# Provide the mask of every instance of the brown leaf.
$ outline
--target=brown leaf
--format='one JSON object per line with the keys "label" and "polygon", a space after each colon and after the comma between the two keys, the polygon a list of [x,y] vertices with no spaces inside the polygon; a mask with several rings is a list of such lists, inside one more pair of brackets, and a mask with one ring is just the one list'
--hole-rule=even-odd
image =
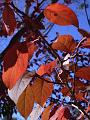
{"label": "brown leaf", "polygon": [[57,60],[55,60],[51,62],[46,64],[47,65],[41,65],[38,70],[37,73],[37,74],[41,76],[47,73],[48,74],[50,74],[56,66],[57,64]]}
{"label": "brown leaf", "polygon": [[88,67],[83,67],[78,70],[77,69],[76,76],[77,77],[82,78],[88,80],[90,80],[90,75],[89,70],[90,72],[90,66],[86,66]]}
{"label": "brown leaf", "polygon": [[[53,84],[51,83],[47,83],[47,82],[43,80],[38,78],[39,79],[36,79],[32,86],[34,95],[35,101],[42,106],[43,106],[47,99],[51,94],[53,89]],[[47,79],[45,79],[48,81],[51,81]]]}
{"label": "brown leaf", "polygon": [[90,33],[85,30],[81,29],[78,29],[78,30],[82,35],[84,37],[88,37],[86,38],[90,37]]}
{"label": "brown leaf", "polygon": [[32,87],[31,87],[28,85],[26,89],[24,91],[20,96],[17,103],[17,108],[19,112],[20,112],[23,117],[27,118],[32,110],[34,103],[34,99]]}
{"label": "brown leaf", "polygon": [[31,58],[34,53],[37,49],[37,47],[34,42],[27,42],[28,52],[29,60]]}
{"label": "brown leaf", "polygon": [[70,95],[70,91],[68,87],[64,87],[61,89],[61,93],[65,96],[69,96]]}
{"label": "brown leaf", "polygon": [[90,48],[90,38],[88,38],[87,41],[84,42],[81,47]]}
{"label": "brown leaf", "polygon": [[53,104],[50,105],[46,108],[45,109],[42,115],[42,120],[49,120],[50,113],[51,107],[52,109]]}
{"label": "brown leaf", "polygon": [[79,25],[78,20],[76,15],[75,14],[70,8],[65,5],[57,3],[53,3],[55,4],[51,4],[45,8],[44,13],[45,17],[50,21],[56,24],[65,26],[66,25],[75,25],[77,28]]}
{"label": "brown leaf", "polygon": [[5,7],[3,11],[3,15],[2,13],[3,17],[2,15],[4,23],[6,30],[8,34],[9,35],[13,34],[14,31],[16,27],[16,21],[14,13],[11,7],[7,5],[5,5]]}
{"label": "brown leaf", "polygon": [[2,77],[4,82],[6,86],[10,89],[15,85],[17,80],[19,80],[19,79],[23,74],[26,70],[27,69],[28,61],[28,51],[27,46],[25,42],[23,43],[21,43],[17,42],[17,43],[13,45],[10,49],[7,50],[7,52],[4,57],[3,69],[3,73]]}
{"label": "brown leaf", "polygon": [[83,101],[88,102],[88,101],[85,97],[84,99],[85,93],[77,93],[75,96],[76,99],[80,101]]}
{"label": "brown leaf", "polygon": [[60,35],[52,45],[52,48],[58,50],[59,50],[70,53],[73,52],[76,46],[76,42],[75,42],[73,37],[70,35],[61,35],[61,37]]}
{"label": "brown leaf", "polygon": [[86,84],[79,80],[75,80],[75,83],[74,82],[74,80],[71,80],[72,85],[74,88],[74,84],[75,84],[75,91],[84,90],[86,89]]}
{"label": "brown leaf", "polygon": [[57,111],[55,113],[49,120],[69,120],[71,116],[71,114],[68,108],[69,107],[61,107],[63,106],[59,107]]}

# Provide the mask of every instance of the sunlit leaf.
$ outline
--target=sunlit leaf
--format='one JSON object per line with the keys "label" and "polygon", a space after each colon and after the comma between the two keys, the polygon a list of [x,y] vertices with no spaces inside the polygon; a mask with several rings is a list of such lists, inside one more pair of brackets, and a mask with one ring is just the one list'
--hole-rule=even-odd
{"label": "sunlit leaf", "polygon": [[70,53],[73,52],[76,46],[76,42],[75,42],[73,37],[70,35],[60,35],[52,45],[52,48],[58,50],[59,50]]}
{"label": "sunlit leaf", "polygon": [[17,108],[19,112],[20,112],[23,117],[27,118],[31,112],[34,104],[34,99],[32,87],[31,87],[28,85],[26,89],[24,91],[20,96],[17,103]]}
{"label": "sunlit leaf", "polygon": [[[32,86],[34,95],[35,101],[42,106],[43,106],[46,101],[51,94],[53,89],[53,84],[51,83],[49,83],[45,81],[42,79],[37,78],[33,84]],[[50,80],[46,79],[46,80],[50,82]]]}
{"label": "sunlit leaf", "polygon": [[26,73],[25,71],[25,73],[16,83],[14,87],[10,90],[8,90],[8,94],[11,99],[15,102],[16,105],[17,102],[19,97],[23,92],[32,79],[34,74],[34,72],[32,73],[27,71]]}
{"label": "sunlit leaf", "polygon": [[89,70],[90,72],[90,66],[86,66],[88,67],[83,67],[78,70],[77,69],[76,75],[77,77],[82,78],[88,80],[90,80],[90,75]]}
{"label": "sunlit leaf", "polygon": [[71,116],[70,112],[68,108],[69,107],[65,107],[61,106],[62,107],[59,107],[55,113],[49,120],[69,120]]}
{"label": "sunlit leaf", "polygon": [[55,60],[51,62],[44,65],[41,65],[38,70],[37,73],[38,74],[41,76],[47,73],[48,74],[50,74],[56,66],[57,64],[57,60]]}
{"label": "sunlit leaf", "polygon": [[15,85],[17,80],[19,80],[19,77],[20,79],[25,71],[26,71],[28,63],[28,51],[27,46],[25,42],[23,43],[21,43],[17,42],[17,43],[12,46],[12,47],[8,49],[4,57],[3,69],[3,73],[2,77],[4,82],[6,86],[10,89]]}
{"label": "sunlit leaf", "polygon": [[50,113],[51,107],[52,109],[53,104],[50,105],[46,108],[45,109],[42,115],[42,120],[49,120]]}
{"label": "sunlit leaf", "polygon": [[44,13],[45,17],[50,21],[56,24],[65,26],[66,25],[74,25],[78,27],[79,25],[77,17],[73,11],[68,7],[65,5],[57,3],[53,3],[55,4],[51,4],[45,8]]}

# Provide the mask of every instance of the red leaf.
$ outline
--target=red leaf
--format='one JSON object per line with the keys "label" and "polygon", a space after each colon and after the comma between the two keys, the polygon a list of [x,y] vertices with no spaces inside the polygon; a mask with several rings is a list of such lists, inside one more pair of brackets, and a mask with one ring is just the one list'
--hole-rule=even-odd
{"label": "red leaf", "polygon": [[63,87],[61,90],[62,94],[65,96],[69,96],[70,95],[70,91],[68,87]]}
{"label": "red leaf", "polygon": [[73,11],[68,7],[65,5],[57,3],[53,3],[55,4],[51,4],[45,8],[44,12],[44,16],[45,15],[47,19],[56,24],[65,26],[66,25],[74,25],[78,27],[79,25],[77,17]]}
{"label": "red leaf", "polygon": [[82,35],[84,37],[90,37],[90,33],[82,29],[78,29],[78,30]]}
{"label": "red leaf", "polygon": [[90,72],[90,66],[86,66],[88,67],[83,67],[78,70],[77,69],[76,76],[77,77],[82,78],[88,80],[90,80],[90,75],[89,70]]}
{"label": "red leaf", "polygon": [[70,119],[71,115],[69,110],[68,107],[63,107],[61,106],[50,119],[51,120],[66,120]]}
{"label": "red leaf", "polygon": [[73,37],[70,35],[60,35],[52,45],[52,48],[58,50],[59,50],[70,53],[73,52],[76,46],[76,42],[75,42]]}
{"label": "red leaf", "polygon": [[53,70],[57,64],[57,60],[55,60],[45,65],[41,65],[38,70],[37,73],[38,74],[41,76],[47,73],[48,74],[50,74]]}
{"label": "red leaf", "polygon": [[5,7],[3,11],[3,12],[2,16],[3,14],[2,18],[3,17],[4,24],[8,35],[11,35],[14,31],[16,27],[16,21],[14,13],[11,7],[7,5],[5,5]]}
{"label": "red leaf", "polygon": [[87,41],[85,41],[81,47],[90,48],[90,38],[88,38]]}
{"label": "red leaf", "polygon": [[27,47],[26,42],[21,43],[17,42],[17,43],[13,45],[10,49],[7,50],[7,52],[4,57],[3,69],[3,73],[2,77],[4,82],[9,89],[10,89],[14,86],[16,82],[23,74],[26,70],[27,69],[28,61],[28,51]]}
{"label": "red leaf", "polygon": [[86,93],[77,93],[75,96],[76,99],[79,100],[83,101],[88,102],[86,98],[84,98],[85,94]]}

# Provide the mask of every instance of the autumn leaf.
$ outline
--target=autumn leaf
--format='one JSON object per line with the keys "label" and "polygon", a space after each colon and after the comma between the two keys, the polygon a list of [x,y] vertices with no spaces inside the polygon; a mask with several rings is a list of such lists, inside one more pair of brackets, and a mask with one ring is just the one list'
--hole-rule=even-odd
{"label": "autumn leaf", "polygon": [[76,15],[75,14],[70,8],[65,5],[57,3],[53,3],[55,4],[51,4],[45,8],[44,13],[45,17],[50,21],[56,24],[65,26],[68,25],[73,25],[77,27],[79,26],[78,20]]}
{"label": "autumn leaf", "polygon": [[63,51],[69,53],[73,52],[76,46],[76,42],[75,42],[73,37],[70,35],[60,35],[52,45],[53,50],[54,49]]}
{"label": "autumn leaf", "polygon": [[73,88],[75,83],[75,90],[76,92],[80,90],[85,90],[86,88],[86,84],[79,80],[75,80],[75,82],[73,79],[70,81],[72,85]]}
{"label": "autumn leaf", "polygon": [[69,120],[71,116],[71,114],[68,108],[69,107],[65,107],[61,106],[62,107],[59,107],[55,113],[49,120]]}
{"label": "autumn leaf", "polygon": [[81,47],[90,48],[90,38],[87,38],[87,41],[84,42]]}
{"label": "autumn leaf", "polygon": [[16,105],[19,97],[23,92],[32,79],[35,73],[33,72],[26,71],[22,77],[17,81],[14,87],[10,90],[8,88],[8,94],[11,99],[15,102]]}
{"label": "autumn leaf", "polygon": [[[47,99],[51,94],[53,89],[53,84],[51,83],[49,83],[45,81],[42,79],[37,78],[33,84],[32,87],[34,95],[35,101],[42,106],[43,106]],[[46,80],[50,82],[49,78],[48,80],[47,78]]]}
{"label": "autumn leaf", "polygon": [[77,77],[82,78],[88,80],[90,80],[90,75],[89,70],[90,72],[90,66],[86,66],[88,67],[83,67],[78,70],[77,69],[76,76]]}
{"label": "autumn leaf", "polygon": [[84,37],[88,37],[86,38],[90,37],[90,33],[83,29],[81,29],[79,28],[78,30],[80,34]]}
{"label": "autumn leaf", "polygon": [[37,47],[34,42],[27,42],[28,53],[29,59],[31,58],[34,53],[37,49]]}
{"label": "autumn leaf", "polygon": [[9,35],[13,34],[14,31],[16,27],[16,21],[14,13],[11,7],[7,5],[5,5],[5,7],[3,11],[3,14],[2,15],[5,27],[8,34]]}
{"label": "autumn leaf", "polygon": [[4,57],[3,69],[3,73],[2,77],[4,82],[7,87],[7,88],[11,89],[16,83],[17,80],[19,80],[25,71],[26,71],[28,63],[28,52],[26,42],[22,43],[17,42],[17,43],[12,46],[12,47],[8,49]]}
{"label": "autumn leaf", "polygon": [[46,108],[45,109],[43,113],[41,118],[43,119],[41,120],[49,120],[50,113],[51,107],[52,109],[53,104],[50,105]]}
{"label": "autumn leaf", "polygon": [[27,118],[31,112],[34,104],[34,99],[32,87],[31,87],[28,85],[26,89],[24,91],[20,96],[18,100],[17,105],[16,105],[18,110],[21,114],[23,117]]}
{"label": "autumn leaf", "polygon": [[76,99],[80,101],[83,101],[88,102],[88,100],[84,97],[85,95],[85,93],[77,93],[75,96]]}
{"label": "autumn leaf", "polygon": [[[30,44],[28,47],[26,40],[25,42],[19,43],[20,42],[15,43],[12,47],[8,49],[4,57],[3,69],[3,73],[2,77],[4,82],[8,89],[9,87],[9,89],[13,88],[13,87],[16,83],[16,81],[20,79],[25,72],[27,68],[28,62],[28,61],[32,56],[34,52],[35,49],[32,49],[34,47],[31,47],[35,45],[34,44]],[[31,53],[30,54],[30,50],[31,48]]]}
{"label": "autumn leaf", "polygon": [[61,93],[65,96],[69,96],[70,95],[70,91],[68,87],[64,86],[66,87],[64,87],[61,89]]}
{"label": "autumn leaf", "polygon": [[47,73],[48,74],[50,74],[56,66],[57,64],[57,60],[53,60],[55,61],[51,61],[51,62],[44,65],[41,65],[37,71],[37,74],[41,76]]}

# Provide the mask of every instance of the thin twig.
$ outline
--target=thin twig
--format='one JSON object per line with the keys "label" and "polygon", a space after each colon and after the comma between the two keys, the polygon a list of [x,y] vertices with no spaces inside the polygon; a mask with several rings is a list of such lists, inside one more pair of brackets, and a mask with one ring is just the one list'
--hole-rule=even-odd
{"label": "thin twig", "polygon": [[35,76],[47,82],[47,83],[51,83],[61,85],[65,84],[66,83],[55,82],[46,80],[46,79],[36,73],[35,72]]}

